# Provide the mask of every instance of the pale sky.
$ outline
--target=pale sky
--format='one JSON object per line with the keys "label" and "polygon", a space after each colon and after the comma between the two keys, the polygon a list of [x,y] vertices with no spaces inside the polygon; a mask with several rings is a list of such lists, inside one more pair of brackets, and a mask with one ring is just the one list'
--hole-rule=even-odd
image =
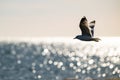
{"label": "pale sky", "polygon": [[0,0],[0,37],[57,37],[55,36],[60,37],[58,36],[66,37],[77,36],[75,35],[81,34],[81,32],[79,28],[79,24],[80,20],[83,16],[86,16],[89,22],[92,20],[96,20],[95,35],[96,36],[120,36],[120,0]]}

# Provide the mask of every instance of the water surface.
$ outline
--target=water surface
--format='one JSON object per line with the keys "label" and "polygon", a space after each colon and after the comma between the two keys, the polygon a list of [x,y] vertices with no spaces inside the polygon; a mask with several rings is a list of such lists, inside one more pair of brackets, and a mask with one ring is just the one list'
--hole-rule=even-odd
{"label": "water surface", "polygon": [[11,39],[7,38],[9,39],[1,39],[0,44],[0,80],[62,80],[65,78],[77,78],[81,80],[83,80],[89,77],[90,78],[103,80],[107,78],[116,78],[120,77],[120,45],[119,47],[120,42],[120,38],[102,38],[102,42],[87,42],[76,40],[71,39],[73,38],[21,38]]}

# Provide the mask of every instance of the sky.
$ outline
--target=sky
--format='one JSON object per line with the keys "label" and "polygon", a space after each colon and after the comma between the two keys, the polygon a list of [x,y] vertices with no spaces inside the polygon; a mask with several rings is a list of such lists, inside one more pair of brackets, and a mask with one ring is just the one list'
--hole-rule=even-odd
{"label": "sky", "polygon": [[72,37],[82,33],[81,32],[79,28],[79,24],[80,20],[83,16],[86,16],[89,22],[93,20],[96,20],[95,32],[95,36],[120,36],[120,0],[0,0],[0,37]]}

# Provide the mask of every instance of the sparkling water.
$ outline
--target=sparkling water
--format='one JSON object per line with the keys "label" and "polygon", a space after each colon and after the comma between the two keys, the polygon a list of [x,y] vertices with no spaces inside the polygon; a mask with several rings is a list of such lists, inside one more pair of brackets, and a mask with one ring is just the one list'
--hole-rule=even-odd
{"label": "sparkling water", "polygon": [[97,42],[87,42],[76,40],[72,40],[69,38],[42,38],[36,39],[30,38],[32,39],[16,39],[10,40],[4,39],[6,40],[1,40],[0,45],[0,80],[63,80],[66,78],[75,78],[81,80],[87,80],[88,78],[93,79],[97,79],[102,80],[112,78],[119,78],[120,76],[120,38],[105,38],[101,40],[103,41]]}

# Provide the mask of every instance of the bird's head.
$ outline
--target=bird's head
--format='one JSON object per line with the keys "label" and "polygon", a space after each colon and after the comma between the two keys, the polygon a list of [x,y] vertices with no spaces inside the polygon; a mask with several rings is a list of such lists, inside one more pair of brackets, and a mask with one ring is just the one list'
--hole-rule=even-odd
{"label": "bird's head", "polygon": [[81,35],[77,35],[77,36],[72,39],[80,39],[81,37]]}
{"label": "bird's head", "polygon": [[73,38],[73,39],[77,39],[77,36]]}

